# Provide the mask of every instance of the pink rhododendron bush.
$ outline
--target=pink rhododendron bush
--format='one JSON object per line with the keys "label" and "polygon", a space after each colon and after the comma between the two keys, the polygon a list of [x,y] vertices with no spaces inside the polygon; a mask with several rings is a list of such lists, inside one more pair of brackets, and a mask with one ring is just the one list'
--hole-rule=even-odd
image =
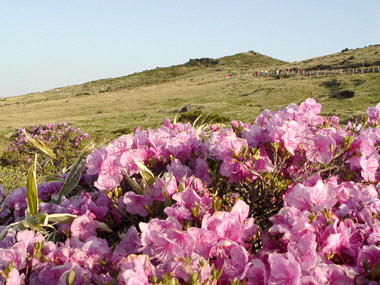
{"label": "pink rhododendron bush", "polygon": [[232,122],[230,127],[205,126],[194,127],[189,124],[171,123],[167,118],[159,128],[144,130],[136,128],[133,135],[123,135],[108,144],[81,156],[71,170],[53,181],[35,185],[33,166],[29,172],[27,187],[19,188],[8,194],[0,187],[0,231],[0,283],[11,284],[378,284],[380,277],[380,104],[367,110],[367,116],[363,121],[341,125],[338,117],[320,117],[321,105],[311,98],[298,105],[292,104],[276,113],[266,110],[251,123]]}

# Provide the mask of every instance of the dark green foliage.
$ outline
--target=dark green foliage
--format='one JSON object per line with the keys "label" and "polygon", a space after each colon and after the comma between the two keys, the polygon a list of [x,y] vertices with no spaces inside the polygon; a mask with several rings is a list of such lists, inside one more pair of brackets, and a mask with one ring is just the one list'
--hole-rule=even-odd
{"label": "dark green foliage", "polygon": [[178,120],[180,122],[188,122],[193,123],[199,118],[198,122],[203,123],[223,123],[231,121],[231,118],[215,113],[211,113],[207,114],[204,113],[200,110],[196,110],[192,111],[189,111],[181,114]]}
{"label": "dark green foliage", "polygon": [[78,93],[74,96],[78,97],[81,96],[86,96],[91,94],[88,92],[84,92],[82,93]]}
{"label": "dark green foliage", "polygon": [[351,79],[351,80],[355,86],[357,86],[361,85],[367,81],[363,79]]}
{"label": "dark green foliage", "polygon": [[328,80],[323,82],[322,84],[324,87],[334,89],[332,88],[337,88],[342,84],[335,78]]}
{"label": "dark green foliage", "polygon": [[342,99],[351,98],[355,96],[355,92],[350,90],[341,90],[339,91],[334,93],[330,95],[330,98],[335,98]]}

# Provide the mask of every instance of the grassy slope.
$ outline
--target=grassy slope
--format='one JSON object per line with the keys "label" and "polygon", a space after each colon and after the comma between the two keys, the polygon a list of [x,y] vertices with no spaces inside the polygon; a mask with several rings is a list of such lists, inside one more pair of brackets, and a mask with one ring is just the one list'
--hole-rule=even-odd
{"label": "grassy slope", "polygon": [[[0,147],[4,147],[6,140],[12,129],[30,124],[43,124],[49,122],[67,122],[88,132],[99,140],[106,138],[111,139],[121,133],[130,132],[136,125],[144,128],[157,126],[165,117],[173,118],[178,109],[187,106],[189,110],[200,109],[206,113],[210,112],[219,113],[237,120],[252,121],[263,109],[276,110],[292,102],[299,103],[311,96],[323,105],[323,115],[333,114],[340,116],[344,119],[363,114],[367,107],[380,103],[380,73],[313,77],[295,76],[278,80],[271,78],[257,78],[250,75],[257,69],[263,70],[294,66],[308,68],[312,68],[321,64],[333,67],[342,67],[341,62],[349,57],[354,56],[348,63],[352,65],[359,64],[364,60],[373,63],[379,61],[380,46],[370,46],[366,48],[352,50],[295,63],[288,63],[252,52],[238,54],[221,58],[219,65],[202,65],[195,63],[156,69],[117,78],[99,80],[79,85],[65,87],[45,92],[0,99]],[[339,88],[356,91],[354,98],[344,99],[330,98],[331,88],[325,87],[323,83],[335,77],[340,84]],[[237,76],[231,79],[225,79],[226,72]]]}

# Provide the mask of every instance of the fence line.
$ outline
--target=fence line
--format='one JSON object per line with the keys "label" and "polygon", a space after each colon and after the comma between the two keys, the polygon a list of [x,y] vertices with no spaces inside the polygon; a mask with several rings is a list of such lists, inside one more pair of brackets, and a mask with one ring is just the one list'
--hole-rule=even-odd
{"label": "fence line", "polygon": [[293,76],[297,75],[308,76],[320,76],[338,74],[355,74],[372,73],[376,73],[380,72],[380,66],[370,66],[372,67],[359,68],[343,69],[311,70],[296,69],[270,70],[269,71],[265,70],[256,71],[256,72],[248,74],[241,74],[237,75],[231,74],[226,74],[225,77],[226,79],[244,77],[250,76],[257,77],[272,77],[277,78]]}

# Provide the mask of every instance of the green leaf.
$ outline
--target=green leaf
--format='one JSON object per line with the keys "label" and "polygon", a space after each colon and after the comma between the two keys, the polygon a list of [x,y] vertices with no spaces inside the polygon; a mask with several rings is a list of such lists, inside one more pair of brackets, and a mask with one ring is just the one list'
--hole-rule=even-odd
{"label": "green leaf", "polygon": [[57,223],[64,224],[70,223],[77,217],[76,215],[68,214],[48,214],[46,218],[46,224],[49,222],[53,223]]}
{"label": "green leaf", "polygon": [[[203,116],[202,114],[198,116],[194,121],[192,127],[193,125],[193,129],[194,128],[196,124]],[[207,116],[206,119],[208,116],[207,114]]]}
{"label": "green leaf", "polygon": [[162,194],[164,198],[165,202],[165,207],[169,207],[173,204],[172,200],[168,197],[166,191],[172,180],[174,176],[172,175],[171,175],[169,180],[165,185],[165,186],[162,190]]}
{"label": "green leaf", "polygon": [[66,178],[64,183],[58,194],[58,200],[59,202],[62,196],[67,196],[78,184],[80,180],[82,172],[83,172],[85,165],[86,164],[78,164],[71,168],[71,169],[67,177]]}
{"label": "green leaf", "polygon": [[32,216],[37,214],[38,212],[38,200],[37,189],[36,168],[37,156],[36,154],[35,159],[35,160],[32,166],[30,167],[27,178],[26,192],[27,208],[28,211]]}
{"label": "green leaf", "polygon": [[152,185],[155,181],[156,180],[153,174],[143,163],[139,162],[135,159],[134,160],[135,164],[137,165],[140,171],[140,173],[144,180],[147,182],[148,186]]}
{"label": "green leaf", "polygon": [[98,225],[98,228],[102,231],[108,232],[110,233],[114,232],[108,227],[108,225],[103,222],[101,222],[97,221]]}
{"label": "green leaf", "polygon": [[25,129],[23,129],[23,132],[26,137],[33,145],[44,153],[48,155],[50,157],[54,159],[56,159],[56,157],[52,150],[41,141],[37,141],[32,138],[26,133]]}
{"label": "green leaf", "polygon": [[47,213],[45,212],[41,213],[38,213],[32,217],[39,223],[39,224],[44,225],[47,218]]}
{"label": "green leaf", "polygon": [[34,216],[27,216],[29,217],[25,217],[25,219],[20,222],[25,226],[23,227],[29,228],[33,230],[37,231],[43,234],[47,233],[46,232],[40,223],[37,222]]}
{"label": "green leaf", "polygon": [[10,226],[8,226],[4,228],[0,233],[0,239],[3,239],[6,235],[8,231],[10,228]]}
{"label": "green leaf", "polygon": [[85,166],[84,162],[83,161],[85,157],[89,152],[92,148],[93,146],[94,145],[90,144],[81,152],[77,159],[72,166],[67,176],[63,185],[58,194],[58,202],[59,202],[62,196],[67,196],[78,184]]}
{"label": "green leaf", "polygon": [[140,186],[136,181],[134,178],[130,178],[126,170],[124,169],[123,169],[125,176],[127,180],[131,187],[135,190],[136,194],[143,194],[144,191],[143,190]]}
{"label": "green leaf", "polygon": [[47,176],[44,176],[44,182],[60,182],[64,183],[64,179],[57,177],[49,175],[45,175]]}
{"label": "green leaf", "polygon": [[179,114],[179,110],[178,110],[173,121],[173,125],[175,125],[177,122]]}

